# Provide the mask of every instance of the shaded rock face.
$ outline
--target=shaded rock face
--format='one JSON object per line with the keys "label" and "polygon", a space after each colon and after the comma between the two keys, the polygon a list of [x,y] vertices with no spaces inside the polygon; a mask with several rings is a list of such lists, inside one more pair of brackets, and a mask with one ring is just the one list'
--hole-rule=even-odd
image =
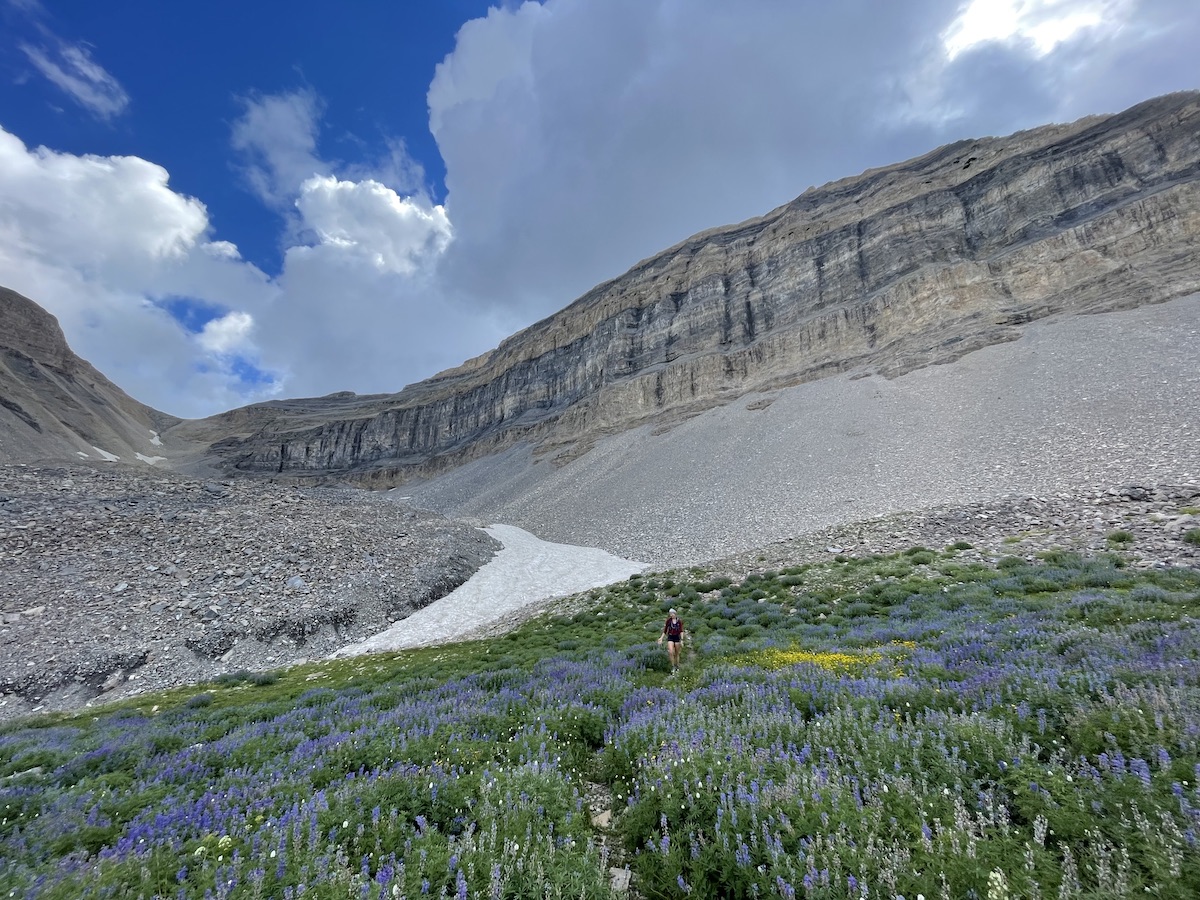
{"label": "shaded rock face", "polygon": [[0,288],[0,462],[30,462],[45,459],[112,461],[118,459],[135,464],[164,461],[166,456],[158,433],[181,421],[137,402],[70,350],[57,320],[32,301],[11,290]]}
{"label": "shaded rock face", "polygon": [[326,398],[261,405],[179,427],[179,438],[206,441],[224,466],[245,471],[320,478],[338,476],[380,485],[431,474],[526,440],[564,462],[602,436],[649,422],[671,422],[746,394],[854,370],[891,376],[1017,337],[1021,324],[1050,315],[1108,311],[1167,300],[1200,290],[1200,94],[1186,92],[1149,101],[1120,114],[950,145],[918,158],[814,189],[761,218],[697,235],[596,288],[559,313],[509,338],[492,352],[391,396]]}

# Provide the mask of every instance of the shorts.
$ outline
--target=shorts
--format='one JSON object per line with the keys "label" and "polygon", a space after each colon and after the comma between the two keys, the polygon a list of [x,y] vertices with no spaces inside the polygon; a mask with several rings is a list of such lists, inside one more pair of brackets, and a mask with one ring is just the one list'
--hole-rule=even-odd
{"label": "shorts", "polygon": [[672,637],[668,636],[667,638],[668,642],[673,643],[681,643],[681,637]]}

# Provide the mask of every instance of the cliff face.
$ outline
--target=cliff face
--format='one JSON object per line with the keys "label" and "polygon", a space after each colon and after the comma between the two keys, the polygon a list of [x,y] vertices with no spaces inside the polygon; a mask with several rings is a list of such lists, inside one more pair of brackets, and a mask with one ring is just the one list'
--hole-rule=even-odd
{"label": "cliff face", "polygon": [[32,301],[12,291],[0,287],[0,461],[7,463],[52,459],[97,461],[121,459],[131,463],[164,461],[162,446],[156,434],[180,421],[137,402],[70,350],[57,320]]}
{"label": "cliff face", "polygon": [[857,369],[890,376],[1016,337],[1021,323],[1056,314],[1099,312],[1155,303],[1200,290],[1200,93],[1160,97],[1117,115],[950,145],[923,156],[814,189],[759,219],[702,233],[643,262],[472,362],[390,396],[344,396],[254,406],[176,428],[180,439],[208,441],[221,465],[249,472],[356,479],[378,485],[435,472],[526,440],[565,460],[599,436],[653,421],[672,421],[744,394]]}

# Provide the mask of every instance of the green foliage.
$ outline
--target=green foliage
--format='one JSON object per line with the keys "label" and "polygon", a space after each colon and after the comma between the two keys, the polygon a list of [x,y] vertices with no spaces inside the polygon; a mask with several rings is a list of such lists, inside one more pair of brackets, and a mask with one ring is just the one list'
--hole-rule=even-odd
{"label": "green foliage", "polygon": [[720,590],[731,584],[731,579],[724,576],[720,576],[695,583],[693,586],[696,592],[702,594]]}
{"label": "green foliage", "polygon": [[1135,539],[1133,534],[1127,530],[1119,529],[1108,533],[1106,537],[1107,541],[1111,544],[1118,545],[1124,545],[1132,543]]}
{"label": "green foliage", "polygon": [[[640,577],[592,594],[591,606],[569,616],[540,615],[505,638],[310,664],[274,673],[237,672],[205,685],[0,727],[0,777],[28,773],[0,782],[0,883],[17,895],[49,898],[259,896],[333,897],[423,895],[609,897],[608,870],[583,797],[597,781],[612,795],[614,833],[645,897],[857,896],[849,879],[870,887],[870,896],[997,896],[988,879],[1002,871],[1011,896],[1059,896],[1078,877],[1078,896],[1196,896],[1200,863],[1186,841],[1198,762],[1200,573],[1190,569],[1136,571],[1113,554],[1089,559],[1057,550],[1034,560],[1006,556],[995,568],[915,546],[903,553],[753,573],[740,582],[700,569]],[[666,607],[679,604],[690,632],[682,669],[671,675],[666,649],[655,643]],[[1114,888],[1119,863],[1127,886]]]}
{"label": "green foliage", "polygon": [[1184,533],[1182,539],[1185,543],[1200,546],[1200,528],[1193,528]]}

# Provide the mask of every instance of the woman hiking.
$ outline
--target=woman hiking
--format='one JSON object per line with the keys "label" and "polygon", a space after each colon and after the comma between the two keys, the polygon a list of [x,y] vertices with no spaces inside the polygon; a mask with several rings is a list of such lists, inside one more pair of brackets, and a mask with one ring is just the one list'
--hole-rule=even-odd
{"label": "woman hiking", "polygon": [[657,643],[662,644],[664,637],[667,641],[667,649],[673,672],[679,668],[683,633],[684,629],[682,621],[678,616],[676,609],[671,608]]}

